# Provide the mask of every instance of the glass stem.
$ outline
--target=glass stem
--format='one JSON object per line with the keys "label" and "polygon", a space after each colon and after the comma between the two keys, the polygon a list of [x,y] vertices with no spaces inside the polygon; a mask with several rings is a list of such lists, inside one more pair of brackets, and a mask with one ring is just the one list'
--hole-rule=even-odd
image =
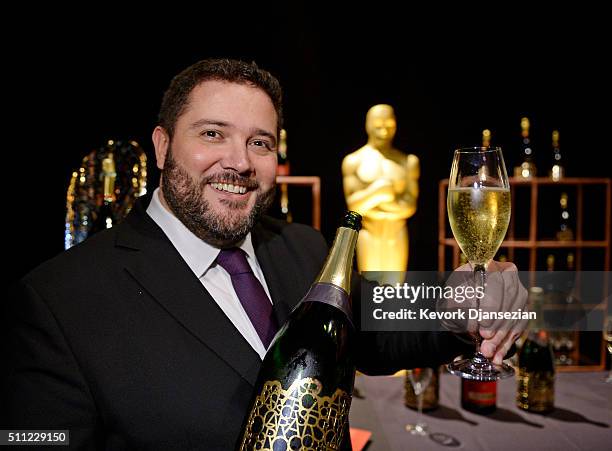
{"label": "glass stem", "polygon": [[423,389],[420,394],[417,397],[417,403],[418,407],[417,412],[417,419],[416,423],[417,427],[422,425],[422,421],[421,420],[422,416],[423,396]]}
{"label": "glass stem", "polygon": [[[483,264],[475,264],[474,266],[473,273],[475,286],[476,288],[481,287],[483,288],[483,293],[486,288],[486,266]],[[473,336],[475,344],[475,351],[476,355],[480,355],[480,345],[482,341],[482,338],[479,332],[479,325],[477,324],[475,332]],[[476,295],[476,306],[477,310],[480,309],[480,298]]]}

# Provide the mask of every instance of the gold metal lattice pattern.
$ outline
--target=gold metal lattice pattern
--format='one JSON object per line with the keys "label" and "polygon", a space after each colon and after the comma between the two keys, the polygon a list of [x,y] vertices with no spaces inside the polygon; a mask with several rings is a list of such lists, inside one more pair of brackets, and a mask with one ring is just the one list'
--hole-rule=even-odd
{"label": "gold metal lattice pattern", "polygon": [[348,419],[351,398],[345,391],[338,389],[330,396],[320,396],[322,385],[317,379],[303,378],[293,382],[289,389],[283,390],[280,381],[269,381],[265,383],[253,406],[248,419],[240,450],[275,450],[279,449],[313,451],[338,450],[342,441]]}

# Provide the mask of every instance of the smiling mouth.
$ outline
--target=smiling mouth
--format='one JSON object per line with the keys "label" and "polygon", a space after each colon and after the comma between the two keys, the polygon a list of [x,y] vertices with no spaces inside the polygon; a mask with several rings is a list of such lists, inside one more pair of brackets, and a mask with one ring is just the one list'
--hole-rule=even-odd
{"label": "smiling mouth", "polygon": [[235,194],[243,194],[247,192],[247,187],[242,185],[227,183],[210,183],[209,185],[216,190],[221,192],[225,192]]}

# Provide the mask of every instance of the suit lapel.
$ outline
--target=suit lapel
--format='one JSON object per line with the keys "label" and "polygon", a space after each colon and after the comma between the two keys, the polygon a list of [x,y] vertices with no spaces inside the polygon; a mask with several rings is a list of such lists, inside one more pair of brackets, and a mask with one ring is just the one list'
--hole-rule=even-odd
{"label": "suit lapel", "polygon": [[271,232],[258,223],[253,230],[252,235],[256,256],[264,274],[273,303],[274,311],[279,325],[283,325],[292,310],[304,294],[301,289],[302,285],[297,277],[299,270],[284,241],[280,235]]}
{"label": "suit lapel", "polygon": [[235,370],[253,386],[261,364],[261,359],[227,317],[175,249],[162,231],[146,213],[143,204],[139,202],[123,224],[117,227],[117,245],[139,250],[132,254],[126,269],[137,282],[179,323]]}

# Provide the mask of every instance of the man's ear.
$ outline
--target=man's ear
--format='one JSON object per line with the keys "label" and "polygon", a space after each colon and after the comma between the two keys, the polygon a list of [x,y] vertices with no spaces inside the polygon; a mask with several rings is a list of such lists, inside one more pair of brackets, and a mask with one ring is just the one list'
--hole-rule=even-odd
{"label": "man's ear", "polygon": [[167,154],[168,149],[170,145],[170,140],[169,136],[167,132],[164,128],[160,126],[156,126],[152,134],[152,140],[155,148],[155,152],[157,164],[158,169],[162,170],[164,167],[165,161]]}

